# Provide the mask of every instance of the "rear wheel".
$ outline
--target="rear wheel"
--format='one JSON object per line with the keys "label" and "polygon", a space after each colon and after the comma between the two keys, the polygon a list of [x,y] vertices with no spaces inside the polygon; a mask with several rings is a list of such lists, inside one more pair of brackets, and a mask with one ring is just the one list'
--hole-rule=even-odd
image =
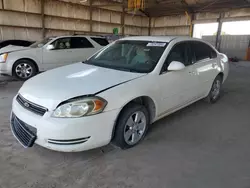
{"label": "rear wheel", "polygon": [[13,74],[18,80],[22,80],[24,81],[32,77],[37,74],[37,71],[35,66],[33,62],[29,60],[19,60],[14,64],[13,69]]}
{"label": "rear wheel", "polygon": [[131,148],[132,147],[138,144],[145,136],[148,128],[149,122],[149,115],[147,110],[144,106],[137,104],[129,104],[123,111],[118,119],[115,131],[115,134],[112,142],[117,146],[123,149]]}
{"label": "rear wheel", "polygon": [[214,81],[211,89],[208,96],[206,98],[207,102],[212,103],[213,103],[217,102],[220,97],[221,93],[222,83],[222,78],[219,74],[215,79]]}

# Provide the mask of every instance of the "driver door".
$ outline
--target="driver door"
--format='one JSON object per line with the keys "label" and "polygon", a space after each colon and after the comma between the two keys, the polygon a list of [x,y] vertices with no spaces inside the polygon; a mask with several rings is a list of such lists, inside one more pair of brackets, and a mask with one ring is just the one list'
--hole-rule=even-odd
{"label": "driver door", "polygon": [[[196,91],[198,85],[198,77],[195,69],[192,63],[193,61],[193,55],[190,46],[188,42],[182,42],[176,44],[172,49],[167,57],[162,69],[161,73],[159,76],[158,86],[160,103],[159,110],[159,116],[163,116],[176,110],[194,101],[197,97],[199,92]],[[174,61],[182,62],[185,66],[184,69],[176,71],[168,71],[169,64]]]}

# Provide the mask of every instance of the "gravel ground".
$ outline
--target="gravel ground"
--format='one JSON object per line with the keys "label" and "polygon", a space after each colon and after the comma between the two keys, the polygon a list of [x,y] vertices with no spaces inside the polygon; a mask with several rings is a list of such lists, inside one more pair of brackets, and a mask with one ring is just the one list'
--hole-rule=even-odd
{"label": "gravel ground", "polygon": [[200,101],[155,123],[151,128],[145,140],[138,146],[129,150],[122,151],[109,145],[102,148],[80,153],[63,153],[55,152],[36,146],[30,149],[25,149],[13,138],[9,127],[9,116],[11,108],[11,101],[22,84],[21,82],[9,82],[5,84],[0,84],[0,188],[81,188],[85,187],[112,188],[134,187],[139,188],[184,188],[250,188],[250,151],[249,147],[250,139],[250,62],[240,62],[232,64],[229,78],[225,84],[223,96],[219,102],[213,105]]}

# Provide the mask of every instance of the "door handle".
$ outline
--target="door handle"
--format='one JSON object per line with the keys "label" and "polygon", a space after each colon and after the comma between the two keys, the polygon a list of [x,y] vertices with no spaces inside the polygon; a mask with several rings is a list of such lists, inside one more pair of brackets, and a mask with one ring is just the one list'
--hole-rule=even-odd
{"label": "door handle", "polygon": [[195,75],[196,74],[195,71],[190,71],[189,74],[191,75]]}
{"label": "door handle", "polygon": [[217,64],[216,63],[212,63],[212,68],[215,68]]}

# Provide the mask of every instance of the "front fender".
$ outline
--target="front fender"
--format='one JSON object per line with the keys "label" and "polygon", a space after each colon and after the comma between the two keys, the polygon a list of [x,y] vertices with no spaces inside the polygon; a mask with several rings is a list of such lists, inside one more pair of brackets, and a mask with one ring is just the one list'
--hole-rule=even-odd
{"label": "front fender", "polygon": [[[130,102],[139,97],[141,97],[145,96],[151,98],[154,103],[156,112],[156,117],[158,113],[158,103],[156,95],[157,91],[155,82],[153,84],[154,80],[151,75],[147,75],[139,78],[126,83],[122,84],[110,89],[98,94],[98,96],[99,96],[105,99],[108,103],[104,111],[109,111],[118,109],[122,110],[124,106],[125,106]],[[150,85],[153,87],[148,87]]]}

